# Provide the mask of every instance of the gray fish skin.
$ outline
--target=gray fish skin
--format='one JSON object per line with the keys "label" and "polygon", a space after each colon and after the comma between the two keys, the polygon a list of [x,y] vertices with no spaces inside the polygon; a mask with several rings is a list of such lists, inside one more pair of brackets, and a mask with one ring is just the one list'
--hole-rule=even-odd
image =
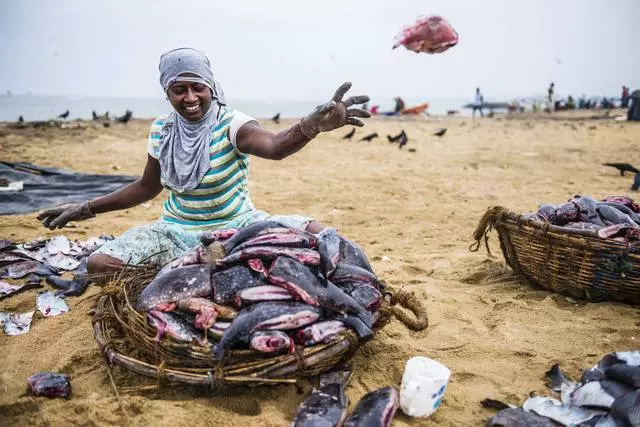
{"label": "gray fish skin", "polygon": [[223,268],[256,258],[267,260],[271,260],[281,256],[289,257],[298,261],[306,265],[320,265],[320,255],[315,250],[303,248],[291,248],[275,246],[254,246],[233,253],[217,261],[216,265]]}
{"label": "gray fish skin", "polygon": [[608,379],[622,383],[626,384],[634,388],[640,388],[640,366],[632,366],[624,364],[618,364],[610,367],[605,370],[605,374]]}
{"label": "gray fish skin", "polygon": [[327,228],[320,233],[318,241],[318,251],[320,255],[321,263],[321,267],[325,278],[328,278],[334,271],[340,260],[340,250],[341,240],[335,228]]}
{"label": "gray fish skin", "polygon": [[340,262],[334,271],[330,278],[330,280],[340,286],[342,283],[349,284],[347,283],[360,282],[367,283],[379,290],[383,287],[382,286],[375,275],[369,271],[356,265]]}
{"label": "gray fish skin", "polygon": [[366,270],[375,275],[375,274],[364,252],[358,245],[351,241],[340,236],[340,262],[357,266]]}
{"label": "gray fish skin", "polygon": [[314,322],[321,316],[321,310],[306,304],[291,302],[262,302],[250,306],[242,310],[227,329],[219,342],[213,349],[214,355],[218,360],[222,359],[226,350],[237,341],[246,340],[254,331],[268,329],[287,330],[302,327]]}
{"label": "gray fish skin", "polygon": [[45,277],[57,274],[57,272],[49,267],[38,261],[32,260],[34,261],[26,261],[9,265],[0,270],[0,278],[4,278],[17,279],[22,278],[32,273]]}
{"label": "gray fish skin", "polygon": [[243,265],[237,265],[211,275],[211,282],[213,289],[214,297],[214,301],[219,304],[229,305],[234,302],[234,298],[238,292],[252,287],[266,285],[267,283],[265,279],[256,274],[250,269]]}
{"label": "gray fish skin", "polygon": [[575,406],[566,405],[555,399],[548,397],[543,397],[538,396],[528,398],[521,407],[526,411],[533,412],[537,414],[551,419],[561,424],[569,426],[576,425],[586,422],[596,417],[606,414],[604,411],[592,410]]}
{"label": "gray fish skin", "polygon": [[327,281],[325,287],[308,268],[292,259],[285,257],[278,257],[269,270],[268,280],[275,285],[280,286],[289,291],[292,295],[308,304],[317,306],[326,310],[347,315],[354,315],[361,319],[369,328],[374,324],[370,314],[351,297],[331,282]]}
{"label": "gray fish skin", "polygon": [[558,364],[554,364],[550,369],[550,370],[545,373],[545,377],[550,381],[549,385],[552,391],[561,392],[561,388],[563,384],[570,382],[563,374]]}
{"label": "gray fish skin", "polygon": [[391,425],[392,420],[399,405],[399,396],[397,391],[394,387],[388,386],[368,393],[359,401],[351,415],[343,422],[343,427],[387,427]]}
{"label": "gray fish skin", "polygon": [[380,305],[382,297],[381,293],[373,286],[368,284],[355,282],[352,285],[350,290],[345,290],[352,298],[358,302],[361,306],[370,311],[374,311],[378,309]]}
{"label": "gray fish skin", "polygon": [[[137,304],[137,309],[144,311],[155,309],[159,309],[159,305],[169,305],[174,304],[180,300],[192,297],[208,297],[212,294],[211,277],[211,266],[204,264],[198,264],[173,269],[163,274],[158,276],[150,283],[145,288],[140,295]],[[162,310],[169,310],[173,308],[167,307]]]}
{"label": "gray fish skin", "polygon": [[626,385],[611,381],[604,380],[600,381],[592,381],[578,387],[569,395],[569,405],[605,408],[610,408],[614,401],[618,398],[634,390]]}
{"label": "gray fish skin", "polygon": [[47,283],[59,290],[55,292],[55,296],[59,296],[63,298],[70,296],[79,296],[83,294],[89,284],[89,280],[79,278],[70,280],[62,278],[58,276],[50,276],[46,278]]}
{"label": "gray fish skin", "polygon": [[301,404],[298,409],[291,426],[294,427],[333,427],[341,425],[346,415],[346,408],[348,405],[348,399],[344,391],[351,374],[349,370],[340,370],[321,375],[319,387],[313,389],[311,393]]}
{"label": "gray fish skin", "polygon": [[596,209],[598,213],[602,219],[606,224],[626,224],[634,226],[636,225],[632,218],[620,211],[615,208],[609,206],[603,205],[599,205]]}
{"label": "gray fish skin", "polygon": [[612,202],[599,202],[598,205],[604,205],[617,209],[623,213],[629,216],[636,224],[640,224],[640,219],[635,212],[626,206],[620,203]]}
{"label": "gray fish skin", "polygon": [[294,340],[298,343],[305,346],[311,346],[323,342],[327,339],[347,329],[342,321],[334,320],[330,320],[328,321],[317,322],[298,331],[294,335]]}
{"label": "gray fish skin", "polygon": [[231,253],[235,248],[237,246],[255,236],[262,231],[271,228],[287,228],[286,226],[274,221],[259,221],[238,230],[235,234],[222,243],[223,248],[227,254]]}
{"label": "gray fish skin", "polygon": [[508,408],[500,411],[486,422],[486,427],[557,427],[558,424],[546,418],[530,412],[525,411],[520,408]]}
{"label": "gray fish skin", "polygon": [[615,420],[625,426],[638,427],[640,426],[640,390],[636,390],[616,400],[611,407],[611,415]]}
{"label": "gray fish skin", "polygon": [[191,343],[196,343],[204,347],[210,344],[205,340],[204,335],[181,317],[176,314],[152,310],[146,313],[150,324],[156,328],[156,341],[160,341],[165,334],[167,334],[176,340]]}
{"label": "gray fish skin", "polygon": [[257,246],[276,246],[296,248],[306,248],[311,249],[316,247],[317,243],[317,238],[310,233],[305,232],[301,230],[284,228],[280,228],[276,229],[268,229],[264,230],[265,234],[261,233],[254,237],[242,243],[234,248],[231,253],[250,247]]}

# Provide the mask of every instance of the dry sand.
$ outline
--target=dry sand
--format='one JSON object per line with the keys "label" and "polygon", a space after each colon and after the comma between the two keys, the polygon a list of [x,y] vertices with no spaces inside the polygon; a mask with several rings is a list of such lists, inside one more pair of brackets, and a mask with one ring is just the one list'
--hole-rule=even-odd
{"label": "dry sand", "polygon": [[[355,373],[347,392],[353,406],[364,393],[389,384],[399,385],[406,359],[419,354],[440,360],[454,372],[442,407],[429,419],[411,419],[398,411],[394,426],[442,425],[447,426],[481,425],[493,412],[480,408],[479,401],[488,397],[519,403],[533,390],[545,392],[543,376],[552,363],[560,363],[573,377],[608,352],[640,347],[640,310],[623,304],[573,302],[561,296],[528,287],[507,268],[492,235],[493,257],[484,252],[470,253],[471,235],[481,215],[491,205],[502,205],[517,211],[533,211],[540,202],[559,203],[578,193],[595,197],[628,193],[632,177],[621,178],[615,170],[599,165],[605,161],[637,161],[640,126],[622,122],[542,120],[542,116],[515,119],[497,118],[472,121],[467,118],[436,118],[412,120],[371,119],[356,137],[375,131],[382,137],[370,143],[340,140],[346,129],[321,136],[300,153],[282,161],[252,160],[251,193],[256,206],[273,213],[299,213],[314,216],[363,246],[378,274],[390,284],[415,291],[427,302],[431,324],[424,332],[411,332],[395,320],[359,351],[352,362]],[[30,333],[17,337],[0,336],[0,425],[162,425],[183,426],[216,425],[288,425],[311,385],[305,383],[303,393],[286,386],[216,392],[180,387],[130,392],[124,388],[154,381],[113,369],[129,419],[123,415],[110,383],[107,370],[94,341],[88,312],[100,291],[93,286],[83,296],[68,299],[72,311],[57,318],[35,317]],[[146,134],[150,121],[139,120],[107,128],[12,131],[0,128],[0,158],[90,172],[140,174],[145,162]],[[120,232],[158,218],[163,194],[149,206],[108,214],[54,234],[41,228],[34,215],[0,217],[0,238],[25,240],[62,233],[73,238]],[[70,401],[23,398],[26,376],[43,369],[71,374],[74,395]],[[0,301],[0,310],[27,310],[33,303],[33,293]],[[388,143],[384,135],[407,131],[414,154]],[[449,130],[442,139],[430,135],[442,126]],[[283,128],[293,122],[287,120],[278,126],[265,122],[270,129]]]}

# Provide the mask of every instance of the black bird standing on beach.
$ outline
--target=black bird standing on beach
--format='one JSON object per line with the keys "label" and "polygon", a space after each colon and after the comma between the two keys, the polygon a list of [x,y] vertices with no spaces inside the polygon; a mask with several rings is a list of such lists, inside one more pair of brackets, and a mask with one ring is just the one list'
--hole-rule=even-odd
{"label": "black bird standing on beach", "polygon": [[350,132],[345,135],[342,139],[348,139],[350,142],[354,135],[356,130],[355,126]]}
{"label": "black bird standing on beach", "polygon": [[70,112],[71,111],[67,110],[65,112],[57,116],[59,118],[65,119],[69,116]]}
{"label": "black bird standing on beach", "polygon": [[401,139],[403,135],[406,135],[404,130],[402,130],[398,135],[394,136],[387,135],[387,138],[390,143],[397,142]]}
{"label": "black bird standing on beach", "polygon": [[372,133],[360,139],[360,141],[363,141],[372,142],[370,141],[379,136],[378,135],[377,133],[376,133]]}
{"label": "black bird standing on beach", "polygon": [[19,124],[20,123],[23,123],[24,121],[24,119],[22,115],[20,115],[18,119]]}
{"label": "black bird standing on beach", "polygon": [[279,112],[271,119],[277,124],[279,124],[280,114],[280,112]]}
{"label": "black bird standing on beach", "polygon": [[96,112],[94,111],[96,110],[92,110],[92,119],[94,120],[98,120],[99,118]]}
{"label": "black bird standing on beach", "polygon": [[442,128],[432,135],[440,137],[444,136],[447,131],[447,128]]}
{"label": "black bird standing on beach", "polygon": [[120,117],[116,117],[115,120],[118,122],[125,124],[132,118],[132,111],[127,109],[124,115]]}
{"label": "black bird standing on beach", "polygon": [[604,166],[608,166],[613,167],[619,170],[621,176],[624,176],[624,173],[627,172],[637,173],[640,172],[638,169],[631,165],[627,163],[605,163]]}

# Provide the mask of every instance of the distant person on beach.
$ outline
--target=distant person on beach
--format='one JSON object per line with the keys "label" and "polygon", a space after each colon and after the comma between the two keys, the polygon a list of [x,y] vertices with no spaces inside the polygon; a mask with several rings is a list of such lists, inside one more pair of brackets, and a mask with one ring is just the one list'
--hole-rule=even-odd
{"label": "distant person on beach", "polygon": [[482,110],[482,107],[484,103],[483,95],[481,94],[480,89],[478,86],[476,89],[473,106],[472,109],[472,116],[475,117],[475,113],[477,109],[482,117],[484,117],[484,114]]}
{"label": "distant person on beach", "polygon": [[400,114],[405,107],[405,104],[401,97],[396,97],[395,99],[394,97],[395,104],[394,111],[396,114]]}
{"label": "distant person on beach", "polygon": [[229,106],[219,83],[214,79],[209,60],[203,52],[188,47],[165,52],[159,59],[160,83],[173,108],[172,113],[157,118],[150,127],[147,161],[142,178],[111,194],[81,203],[65,205],[42,212],[37,218],[49,229],[61,228],[70,221],[86,220],[102,213],[130,208],[150,200],[166,189],[169,195],[158,221],[129,229],[122,235],[104,245],[89,257],[87,265],[89,273],[112,272],[122,267],[123,263],[137,264],[143,261],[159,266],[164,265],[197,245],[202,232],[226,228],[240,228],[261,220],[269,219],[314,233],[320,232],[325,227],[313,218],[296,215],[274,216],[255,208],[249,194],[249,160],[251,155],[272,160],[279,160],[298,152],[319,134],[348,125],[360,127],[365,125],[359,118],[370,118],[370,113],[354,106],[370,101],[368,95],[345,97],[352,84],[347,82],[341,85],[329,101],[317,107],[295,124],[277,133],[267,130],[255,119]]}
{"label": "distant person on beach", "polygon": [[621,103],[621,108],[627,108],[629,103],[629,88],[625,86],[622,86]]}
{"label": "distant person on beach", "polygon": [[555,85],[552,81],[548,89],[548,98],[547,96],[548,108],[551,110],[555,109],[554,108],[555,103],[554,102],[554,97]]}

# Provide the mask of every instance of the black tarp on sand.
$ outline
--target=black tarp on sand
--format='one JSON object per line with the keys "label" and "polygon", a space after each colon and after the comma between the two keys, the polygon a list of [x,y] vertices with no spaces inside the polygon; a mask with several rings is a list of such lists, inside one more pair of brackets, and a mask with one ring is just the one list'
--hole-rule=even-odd
{"label": "black tarp on sand", "polygon": [[77,173],[60,169],[42,167],[28,163],[20,163],[0,162],[0,179],[5,179],[10,182],[17,181],[23,181],[24,185],[22,191],[0,191],[0,215],[21,214],[37,211],[62,204],[81,202],[110,193],[137,179],[135,176],[105,175]]}

